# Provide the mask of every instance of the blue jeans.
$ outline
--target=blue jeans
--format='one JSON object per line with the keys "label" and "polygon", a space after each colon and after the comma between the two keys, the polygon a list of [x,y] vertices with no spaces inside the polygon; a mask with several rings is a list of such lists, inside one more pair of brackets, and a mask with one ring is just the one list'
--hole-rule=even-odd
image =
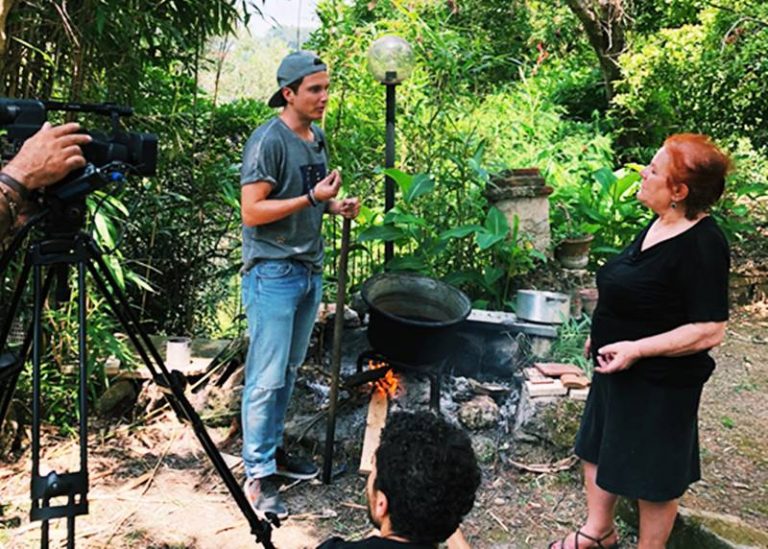
{"label": "blue jeans", "polygon": [[281,260],[261,260],[242,279],[242,297],[247,316],[250,342],[245,367],[245,379],[242,401],[243,456],[246,474],[250,478],[262,478],[276,472],[275,454],[277,447],[282,445],[286,411],[293,389],[298,368],[304,361],[322,293],[321,273],[314,273],[303,263],[289,259]]}

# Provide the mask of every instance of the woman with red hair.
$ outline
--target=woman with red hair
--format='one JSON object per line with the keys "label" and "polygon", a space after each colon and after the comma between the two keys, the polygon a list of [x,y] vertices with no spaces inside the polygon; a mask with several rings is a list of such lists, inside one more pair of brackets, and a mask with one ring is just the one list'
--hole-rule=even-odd
{"label": "woman with red hair", "polygon": [[714,369],[714,362],[707,351],[722,342],[728,317],[729,248],[725,236],[707,211],[723,194],[725,179],[731,165],[730,159],[704,135],[682,134],[670,136],[642,173],[642,182],[636,198],[657,215],[626,249],[606,263],[597,273],[599,297],[585,351],[595,364],[593,381],[574,449],[583,462],[588,513],[587,522],[575,532],[550,545],[550,549],[618,547],[613,511],[618,495],[638,500],[640,518],[639,549],[663,549],[672,529],[677,512],[677,500],[700,475],[697,416],[702,387]]}

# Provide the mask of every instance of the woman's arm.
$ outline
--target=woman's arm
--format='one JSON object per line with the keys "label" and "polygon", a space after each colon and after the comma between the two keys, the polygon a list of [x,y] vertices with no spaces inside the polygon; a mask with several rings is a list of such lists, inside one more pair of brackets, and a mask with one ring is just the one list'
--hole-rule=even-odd
{"label": "woman's arm", "polygon": [[605,374],[624,370],[630,367],[637,361],[646,357],[662,356],[671,357],[684,356],[707,350],[720,344],[724,337],[727,322],[707,322],[687,324],[663,333],[633,341],[620,341],[601,347],[598,351],[596,372]]}

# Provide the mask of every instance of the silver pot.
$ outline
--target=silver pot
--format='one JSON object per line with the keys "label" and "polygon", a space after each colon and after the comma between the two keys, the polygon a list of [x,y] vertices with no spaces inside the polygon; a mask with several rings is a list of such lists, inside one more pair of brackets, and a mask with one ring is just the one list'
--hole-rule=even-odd
{"label": "silver pot", "polygon": [[568,320],[570,313],[570,297],[565,294],[547,291],[527,290],[518,290],[516,298],[516,314],[519,319],[540,323],[559,324]]}

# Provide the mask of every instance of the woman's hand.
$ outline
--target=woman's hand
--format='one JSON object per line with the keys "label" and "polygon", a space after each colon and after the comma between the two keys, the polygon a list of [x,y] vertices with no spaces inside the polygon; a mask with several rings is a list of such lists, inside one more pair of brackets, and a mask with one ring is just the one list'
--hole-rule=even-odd
{"label": "woman's hand", "polygon": [[620,341],[601,347],[598,351],[597,359],[598,365],[595,369],[596,373],[609,374],[628,369],[638,360],[642,357],[640,345],[637,341]]}
{"label": "woman's hand", "polygon": [[726,321],[715,322],[689,323],[664,333],[634,341],[620,341],[601,347],[598,352],[596,372],[603,373],[611,373],[627,369],[641,358],[658,356],[671,357],[684,356],[707,350],[720,344],[725,334]]}

